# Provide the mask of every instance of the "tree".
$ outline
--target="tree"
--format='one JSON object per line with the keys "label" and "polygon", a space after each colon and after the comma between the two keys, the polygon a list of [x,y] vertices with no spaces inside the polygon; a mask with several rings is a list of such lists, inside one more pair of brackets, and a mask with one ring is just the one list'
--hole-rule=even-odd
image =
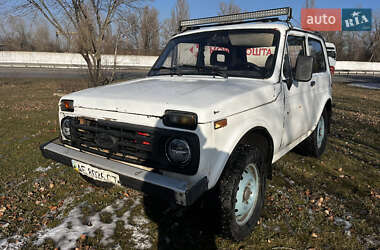
{"label": "tree", "polygon": [[141,47],[139,48],[149,54],[156,54],[159,48],[159,29],[158,12],[154,7],[150,8],[148,6],[144,7],[143,12],[141,18],[140,41]]}
{"label": "tree", "polygon": [[177,0],[175,7],[172,9],[171,14],[171,18],[167,19],[164,20],[161,26],[161,39],[162,43],[161,46],[165,46],[166,44],[169,40],[174,34],[178,33],[179,25],[181,20],[186,20],[190,18],[190,14],[189,7],[187,0]]}
{"label": "tree", "polygon": [[379,12],[374,15],[373,27],[373,31],[369,33],[369,44],[370,42],[369,48],[371,56],[370,57],[369,61],[378,62],[380,61],[380,12]]}
{"label": "tree", "polygon": [[32,41],[33,50],[38,51],[44,51],[49,52],[56,51],[60,51],[59,44],[52,39],[51,37],[51,33],[48,26],[45,22],[42,21],[35,27],[31,34],[32,38],[31,43]]}
{"label": "tree", "polygon": [[33,50],[33,46],[31,40],[31,33],[26,26],[26,25],[23,19],[18,17],[12,16],[10,16],[7,20],[6,25],[3,26],[2,31],[3,29],[1,40],[2,38],[2,43],[7,46],[8,50],[19,50],[28,51]]}
{"label": "tree", "polygon": [[17,11],[24,14],[28,12],[40,13],[66,40],[70,40],[74,38],[78,51],[87,63],[89,75],[89,87],[100,85],[104,83],[101,73],[101,55],[104,51],[106,32],[110,30],[111,24],[121,15],[129,10],[138,8],[140,3],[145,0],[51,0],[47,1],[43,0],[13,0],[9,4]]}
{"label": "tree", "polygon": [[241,11],[240,7],[234,3],[234,0],[230,0],[230,2],[228,3],[222,2],[219,4],[219,8],[218,15],[227,15],[240,13]]}
{"label": "tree", "polygon": [[127,38],[127,49],[135,52],[133,53],[148,55],[157,54],[159,49],[160,33],[160,29],[158,17],[158,10],[152,7],[145,6],[141,11],[129,13],[121,22],[121,26],[123,31],[123,35]]}
{"label": "tree", "polygon": [[126,43],[127,50],[131,50],[138,51],[139,47],[140,47],[139,42],[140,24],[141,22],[140,17],[141,17],[139,13],[135,12],[132,12],[122,18],[121,23],[121,27],[123,35],[127,38],[127,45]]}

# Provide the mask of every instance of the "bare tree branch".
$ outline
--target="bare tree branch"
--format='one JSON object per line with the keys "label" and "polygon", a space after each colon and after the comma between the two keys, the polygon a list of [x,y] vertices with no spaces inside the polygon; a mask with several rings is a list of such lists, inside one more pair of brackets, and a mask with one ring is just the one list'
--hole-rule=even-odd
{"label": "bare tree branch", "polygon": [[230,0],[230,2],[229,3],[221,2],[219,6],[219,7],[218,15],[223,15],[236,14],[241,12],[241,10],[239,6],[234,3],[234,0]]}
{"label": "bare tree branch", "polygon": [[[90,81],[89,86],[95,86],[100,84],[104,81],[101,76],[101,54],[104,52],[106,32],[111,29],[111,25],[117,16],[124,14],[133,9],[139,8],[140,4],[146,0],[48,0],[13,0],[8,5],[21,13],[33,12],[38,13],[46,19],[57,31],[57,35],[61,35],[66,38],[67,42],[70,43],[73,37],[79,52],[85,60],[88,66]],[[68,25],[72,30],[67,29]]]}
{"label": "bare tree branch", "polygon": [[179,26],[180,21],[189,19],[190,17],[189,4],[188,6],[187,0],[177,0],[175,7],[172,9],[171,14],[171,18],[169,19],[164,20],[163,24],[161,26],[161,39],[162,41],[161,46],[164,46],[171,37],[178,32]]}

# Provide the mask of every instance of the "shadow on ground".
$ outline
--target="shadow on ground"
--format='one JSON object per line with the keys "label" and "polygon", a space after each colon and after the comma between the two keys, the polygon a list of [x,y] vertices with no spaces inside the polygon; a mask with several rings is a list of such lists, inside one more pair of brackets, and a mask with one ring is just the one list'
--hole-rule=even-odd
{"label": "shadow on ground", "polygon": [[218,234],[217,230],[218,226],[216,222],[216,212],[210,207],[204,207],[204,199],[202,199],[192,206],[187,208],[171,205],[158,197],[148,196],[144,196],[144,208],[147,216],[158,225],[158,233],[157,250],[176,249],[217,249],[215,238]]}

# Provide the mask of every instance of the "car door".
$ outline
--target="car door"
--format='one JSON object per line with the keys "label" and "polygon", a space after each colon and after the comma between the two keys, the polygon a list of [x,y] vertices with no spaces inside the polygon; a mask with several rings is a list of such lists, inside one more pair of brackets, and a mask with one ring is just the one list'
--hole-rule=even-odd
{"label": "car door", "polygon": [[[307,55],[306,37],[304,33],[296,31],[291,31],[287,37],[287,49],[284,58],[284,63],[288,65],[289,71],[284,73],[283,81],[285,104],[284,131],[281,145],[284,147],[290,144],[308,132],[309,122],[312,118],[312,113],[311,104],[308,99],[311,86],[311,81],[307,82],[299,82],[294,79],[296,67],[297,58],[302,55],[303,56]],[[286,81],[291,81],[290,89],[287,85]],[[288,68],[284,65],[283,69]]]}
{"label": "car door", "polygon": [[308,55],[313,57],[313,69],[312,78],[310,84],[310,89],[306,95],[310,108],[310,116],[308,116],[309,120],[307,121],[309,130],[314,127],[317,123],[319,119],[320,115],[320,107],[324,105],[323,101],[323,95],[328,91],[331,77],[329,72],[327,54],[323,45],[324,43],[318,36],[308,35],[307,40]]}

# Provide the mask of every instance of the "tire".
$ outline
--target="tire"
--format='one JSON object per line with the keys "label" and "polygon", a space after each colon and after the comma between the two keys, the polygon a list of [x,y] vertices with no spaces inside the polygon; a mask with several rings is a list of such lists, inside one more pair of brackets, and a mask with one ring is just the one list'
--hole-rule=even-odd
{"label": "tire", "polygon": [[263,206],[266,181],[264,171],[264,155],[256,146],[244,146],[238,148],[233,154],[222,175],[219,181],[217,189],[217,193],[219,216],[219,222],[221,226],[221,231],[224,236],[236,241],[242,240],[249,236],[258,220]]}
{"label": "tire", "polygon": [[328,117],[325,110],[324,110],[313,133],[301,144],[301,150],[302,150],[308,155],[318,158],[324,153],[327,141],[327,138],[329,123]]}

